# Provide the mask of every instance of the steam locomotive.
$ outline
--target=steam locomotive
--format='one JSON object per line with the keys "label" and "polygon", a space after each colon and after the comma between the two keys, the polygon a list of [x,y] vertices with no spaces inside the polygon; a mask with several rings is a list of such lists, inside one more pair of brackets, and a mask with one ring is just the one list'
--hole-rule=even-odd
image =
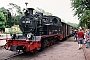
{"label": "steam locomotive", "polygon": [[24,52],[32,52],[44,50],[46,48],[56,43],[57,42],[62,41],[63,39],[68,37],[71,36],[73,31],[72,32],[73,28],[73,27],[63,22],[61,22],[61,19],[59,17],[55,16],[47,16],[40,12],[35,12],[37,13],[33,14],[33,10],[35,9],[31,8],[27,8],[25,12],[25,16],[24,16],[20,19],[19,24],[20,29],[22,32],[22,34],[21,35],[17,34],[13,34],[12,33],[11,38],[7,38],[6,40],[5,49],[8,49],[12,51],[18,51],[22,50]]}

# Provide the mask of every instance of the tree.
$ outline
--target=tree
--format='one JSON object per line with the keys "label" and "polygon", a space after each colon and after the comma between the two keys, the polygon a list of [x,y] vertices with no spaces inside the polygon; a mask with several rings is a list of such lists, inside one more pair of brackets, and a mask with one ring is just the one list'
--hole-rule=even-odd
{"label": "tree", "polygon": [[1,9],[0,10],[0,30],[4,30],[5,26],[6,19]]}
{"label": "tree", "polygon": [[90,0],[71,0],[71,4],[73,9],[75,12],[74,16],[75,15],[77,15],[79,20],[80,20],[80,25],[84,26],[85,28],[85,24],[87,27],[88,25],[86,24],[88,19],[89,22],[90,18],[88,18],[86,17],[90,15],[86,14],[87,12],[90,13]]}
{"label": "tree", "polygon": [[[85,27],[86,28],[90,28],[90,10],[85,10],[85,12],[84,12],[82,17],[81,15],[81,21],[80,25]],[[84,25],[81,24],[82,22],[83,24]]]}
{"label": "tree", "polygon": [[18,25],[18,22],[23,15],[24,15],[21,10],[21,7],[13,3],[9,3],[8,7],[9,6],[8,10],[9,8],[9,11],[11,11],[13,19],[13,23],[14,25]]}
{"label": "tree", "polygon": [[1,9],[3,13],[6,18],[5,28],[6,26],[6,28],[10,28],[13,23],[12,24],[12,19],[11,12],[7,9],[6,9],[3,7],[0,8]]}
{"label": "tree", "polygon": [[11,8],[7,8],[13,13],[11,14],[17,14],[15,13],[22,14],[21,9],[21,7],[13,3],[9,3],[9,5],[7,5]]}
{"label": "tree", "polygon": [[80,17],[84,14],[82,13],[86,11],[84,10],[90,10],[90,0],[71,0],[72,2],[71,3],[72,7],[75,12],[74,16],[75,15],[79,16],[78,17],[78,18],[82,18]]}

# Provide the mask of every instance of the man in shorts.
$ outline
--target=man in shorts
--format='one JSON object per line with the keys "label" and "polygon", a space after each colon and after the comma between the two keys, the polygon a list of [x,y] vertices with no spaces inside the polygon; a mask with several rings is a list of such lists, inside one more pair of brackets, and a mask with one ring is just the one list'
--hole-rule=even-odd
{"label": "man in shorts", "polygon": [[77,34],[78,38],[79,50],[82,48],[83,41],[84,33],[82,30],[82,28],[80,28]]}

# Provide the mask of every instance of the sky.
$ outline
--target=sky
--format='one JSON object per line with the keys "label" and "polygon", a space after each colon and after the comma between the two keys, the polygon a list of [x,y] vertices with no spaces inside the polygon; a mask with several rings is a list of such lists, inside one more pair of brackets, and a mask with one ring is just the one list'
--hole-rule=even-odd
{"label": "sky", "polygon": [[26,7],[25,2],[28,2],[28,6],[27,7],[36,9],[37,7],[42,9],[46,11],[46,12],[50,12],[51,13],[55,16],[58,16],[59,17],[66,22],[77,23],[78,25],[79,21],[77,18],[77,17],[74,16],[74,11],[72,11],[71,5],[70,1],[71,2],[70,0],[1,0],[0,3],[0,7],[3,7],[8,8],[8,6],[6,6],[10,3],[12,3],[16,4],[22,8],[22,9]]}

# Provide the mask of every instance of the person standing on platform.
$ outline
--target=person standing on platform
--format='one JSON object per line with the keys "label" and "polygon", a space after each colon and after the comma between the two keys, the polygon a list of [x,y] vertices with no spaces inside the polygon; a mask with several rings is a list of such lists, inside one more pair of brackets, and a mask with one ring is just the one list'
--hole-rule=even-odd
{"label": "person standing on platform", "polygon": [[75,43],[77,40],[77,32],[78,32],[76,28],[74,31],[74,37]]}
{"label": "person standing on platform", "polygon": [[85,38],[86,48],[89,48],[90,40],[90,30],[88,28],[85,35]]}
{"label": "person standing on platform", "polygon": [[84,34],[83,30],[81,29],[83,28],[80,28],[77,34],[78,38],[78,40],[79,50],[82,49],[83,40]]}

